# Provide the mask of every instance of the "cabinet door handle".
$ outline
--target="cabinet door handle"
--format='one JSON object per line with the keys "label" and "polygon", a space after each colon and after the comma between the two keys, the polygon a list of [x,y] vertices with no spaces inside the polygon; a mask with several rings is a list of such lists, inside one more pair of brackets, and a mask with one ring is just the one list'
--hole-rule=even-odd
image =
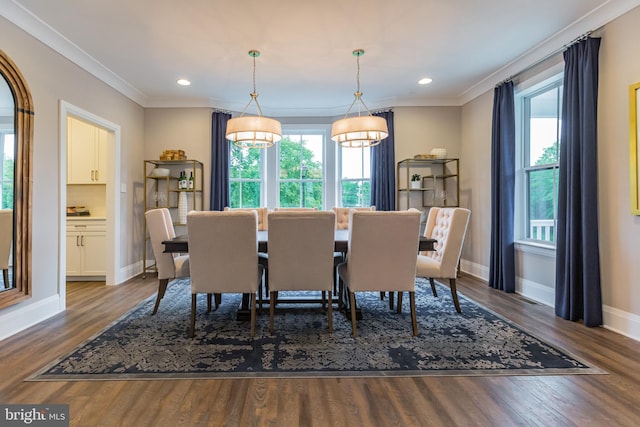
{"label": "cabinet door handle", "polygon": [[94,181],[94,170],[91,170],[91,181]]}
{"label": "cabinet door handle", "polygon": [[98,176],[98,172],[100,171],[96,170],[95,171],[95,180],[97,181],[99,180]]}
{"label": "cabinet door handle", "polygon": [[80,235],[81,246],[84,246],[84,235],[82,235],[81,237]]}
{"label": "cabinet door handle", "polygon": [[77,235],[76,238],[76,246],[80,246],[79,241],[79,237],[81,237]]}

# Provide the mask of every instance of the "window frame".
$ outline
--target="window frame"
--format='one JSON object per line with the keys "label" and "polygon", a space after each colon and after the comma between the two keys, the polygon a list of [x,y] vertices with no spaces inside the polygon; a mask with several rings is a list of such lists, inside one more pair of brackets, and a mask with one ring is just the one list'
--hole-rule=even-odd
{"label": "window frame", "polygon": [[[528,251],[527,247],[539,254],[540,252],[555,253],[556,241],[538,240],[527,237],[528,233],[528,215],[529,209],[528,176],[532,171],[547,170],[556,170],[556,177],[559,171],[559,164],[545,165],[529,165],[529,147],[528,143],[529,129],[529,112],[524,101],[554,88],[561,88],[563,84],[563,64],[559,63],[539,74],[518,84],[515,91],[516,143],[516,176],[515,199],[515,238],[518,248]],[[555,214],[555,227],[557,231],[557,193],[554,210]],[[562,105],[559,101],[558,115],[560,120]]]}
{"label": "window frame", "polygon": [[[231,196],[231,186],[232,182],[236,182],[240,183],[240,206],[231,206],[234,207],[247,208],[264,206],[266,193],[265,184],[266,170],[265,163],[266,157],[264,149],[260,149],[259,170],[259,178],[231,178],[231,158],[233,149],[240,149],[240,147],[235,146],[233,142],[229,141],[229,155],[230,159],[229,166],[229,205],[232,205]],[[260,183],[260,199],[259,206],[242,206],[242,182],[256,182]],[[249,150],[259,148],[246,148]]]}

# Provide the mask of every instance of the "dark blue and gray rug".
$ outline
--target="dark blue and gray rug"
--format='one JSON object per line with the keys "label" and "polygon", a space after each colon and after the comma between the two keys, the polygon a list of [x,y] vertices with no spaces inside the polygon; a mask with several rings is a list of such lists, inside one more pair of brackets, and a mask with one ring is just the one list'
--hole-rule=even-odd
{"label": "dark blue and gray rug", "polygon": [[416,279],[416,301],[419,336],[412,336],[407,296],[404,300],[403,313],[399,315],[374,293],[357,294],[364,318],[358,322],[358,337],[352,337],[350,319],[334,309],[334,333],[328,334],[326,312],[314,305],[295,306],[281,305],[276,311],[275,335],[269,335],[268,308],[257,319],[255,339],[249,338],[249,322],[235,321],[240,295],[224,295],[219,309],[206,314],[204,294],[199,299],[195,339],[188,338],[191,297],[188,278],[171,283],[156,316],[151,316],[154,298],[149,298],[98,335],[33,376],[31,380],[142,379],[201,378],[385,376],[464,375],[530,375],[603,373],[557,348],[546,343],[461,295],[462,315],[455,312],[449,290],[438,284],[439,298],[433,297],[427,280]]}

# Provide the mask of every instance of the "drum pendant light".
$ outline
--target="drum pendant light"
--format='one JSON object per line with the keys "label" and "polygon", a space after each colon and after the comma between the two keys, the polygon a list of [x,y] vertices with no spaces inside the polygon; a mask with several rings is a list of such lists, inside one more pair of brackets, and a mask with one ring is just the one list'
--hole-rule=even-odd
{"label": "drum pendant light", "polygon": [[[373,116],[362,100],[362,93],[360,90],[360,66],[359,59],[364,54],[364,50],[360,49],[356,49],[351,53],[356,57],[357,63],[357,90],[354,94],[355,98],[353,102],[347,111],[344,118],[336,121],[332,126],[331,139],[343,147],[353,147],[357,148],[374,146],[380,143],[380,141],[388,136],[388,130],[385,118]],[[347,117],[351,110],[357,103],[357,116]],[[368,115],[361,115],[363,106]]]}
{"label": "drum pendant light", "polygon": [[[262,111],[257,99],[258,95],[256,90],[255,75],[255,60],[261,53],[256,50],[250,50],[249,54],[253,59],[253,92],[250,93],[251,99],[242,112],[239,117],[230,119],[227,123],[226,138],[231,141],[236,145],[243,148],[267,148],[272,146],[282,138],[281,125],[279,121],[269,118],[263,116]],[[257,116],[245,116],[245,113],[253,101],[256,105],[258,114]]]}

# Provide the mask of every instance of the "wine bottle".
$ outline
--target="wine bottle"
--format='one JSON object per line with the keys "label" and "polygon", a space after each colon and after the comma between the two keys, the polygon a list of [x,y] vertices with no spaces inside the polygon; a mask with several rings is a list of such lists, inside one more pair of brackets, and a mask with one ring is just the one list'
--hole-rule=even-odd
{"label": "wine bottle", "polygon": [[194,190],[194,183],[193,172],[190,172],[190,176],[188,182],[188,189],[192,190],[193,188]]}
{"label": "wine bottle", "polygon": [[180,190],[182,189],[183,179],[183,171],[180,171],[180,173],[178,179],[178,189]]}

